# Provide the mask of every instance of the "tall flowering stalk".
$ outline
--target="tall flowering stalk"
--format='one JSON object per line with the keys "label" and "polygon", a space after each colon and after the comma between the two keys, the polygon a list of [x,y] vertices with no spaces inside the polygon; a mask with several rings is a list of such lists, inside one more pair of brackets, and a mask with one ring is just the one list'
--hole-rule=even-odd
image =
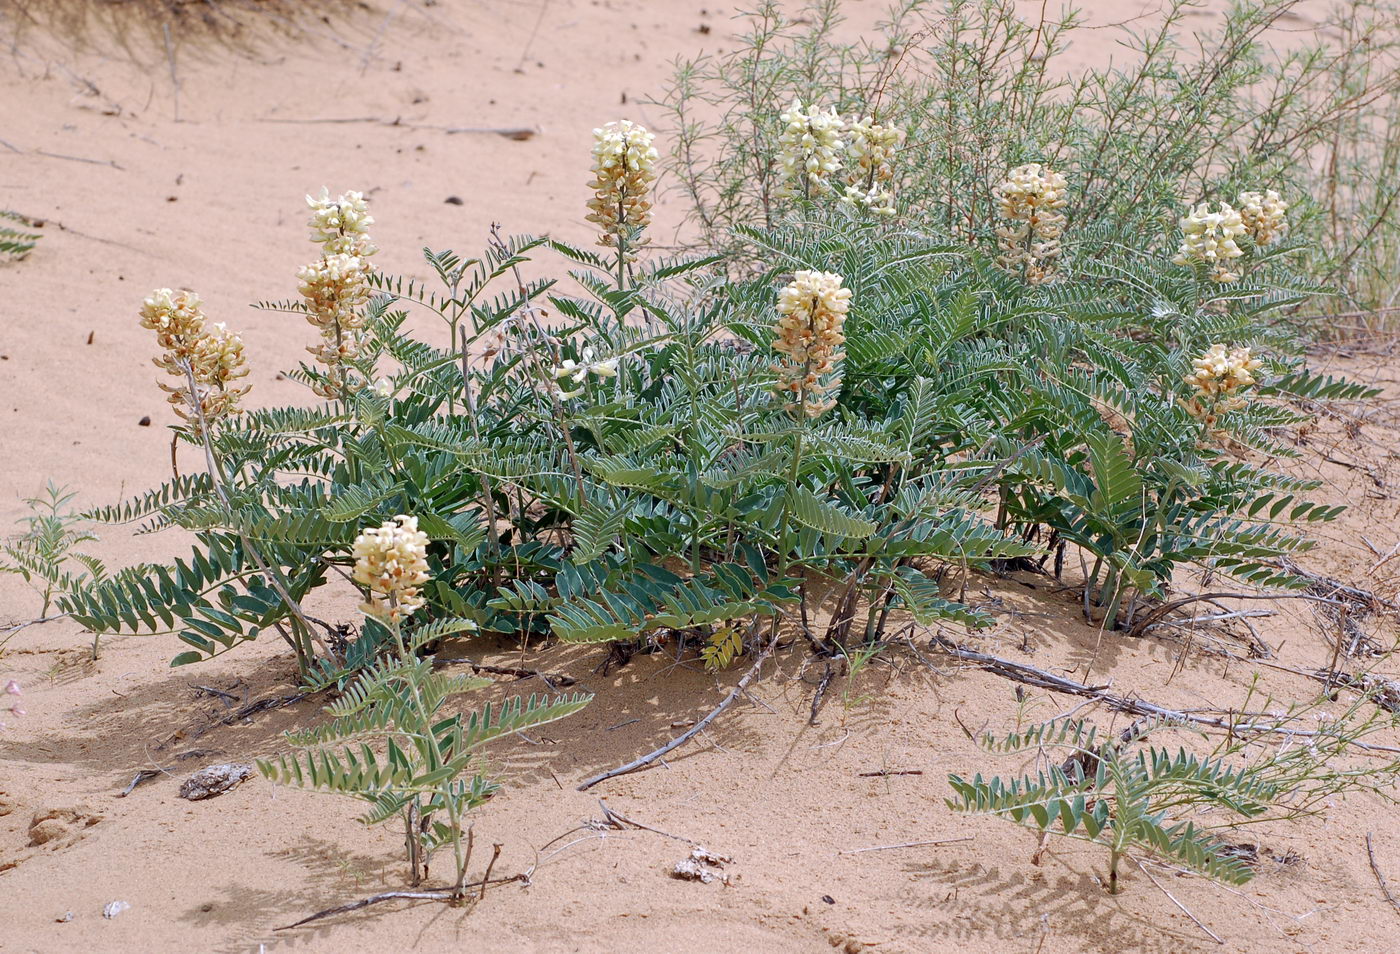
{"label": "tall flowering stalk", "polygon": [[324,187],[319,197],[306,196],[311,212],[308,222],[312,241],[322,247],[322,258],[298,270],[299,291],[305,300],[307,320],[321,333],[322,343],[307,350],[326,368],[324,382],[313,387],[317,395],[329,399],[344,399],[365,384],[350,373],[350,365],[360,355],[364,342],[364,307],[370,298],[369,277],[374,268],[368,259],[379,250],[373,244],[367,231],[374,222],[362,193],[350,191],[332,200]]}
{"label": "tall flowering stalk", "polygon": [[[218,323],[207,329],[201,301],[195,293],[159,288],[143,301],[139,319],[142,327],[154,331],[163,352],[153,362],[173,376],[183,377],[183,386],[175,387],[159,382],[178,416],[188,422],[190,433],[203,445],[207,470],[214,489],[227,509],[234,509],[214,445],[212,431],[216,423],[242,411],[238,403],[250,386],[233,384],[249,373],[241,339]],[[309,667],[313,652],[310,644],[314,641],[329,653],[329,649],[315,634],[281,574],[264,559],[250,539],[239,534],[245,552],[267,578],[295,619],[293,626],[297,639],[282,633],[297,654],[299,666],[305,671]]]}
{"label": "tall flowering stalk", "polygon": [[788,108],[779,115],[783,128],[779,136],[778,171],[781,182],[778,197],[812,199],[829,194],[833,189],[832,181],[843,164],[843,154],[846,144],[841,136],[846,124],[833,107],[825,111],[816,106],[806,107],[796,97]]}
{"label": "tall flowering stalk", "polygon": [[400,515],[378,527],[363,530],[354,541],[352,551],[355,560],[352,579],[369,590],[368,600],[360,607],[366,614],[387,624],[399,624],[425,603],[420,588],[429,578],[426,554],[429,541],[428,535],[419,529],[417,517]]}
{"label": "tall flowering stalk", "polygon": [[1194,370],[1183,380],[1195,391],[1185,404],[1188,411],[1208,428],[1214,428],[1221,414],[1243,407],[1247,403],[1240,393],[1258,383],[1252,373],[1262,366],[1262,362],[1252,356],[1250,347],[1242,347],[1227,351],[1225,345],[1217,343],[1202,355],[1192,360]]}
{"label": "tall flowering stalk", "polygon": [[636,259],[636,249],[646,241],[639,233],[651,223],[651,189],[656,177],[655,168],[659,153],[653,145],[654,135],[643,126],[628,120],[622,120],[594,129],[592,179],[588,185],[595,193],[588,203],[589,213],[587,220],[599,226],[598,245],[618,250],[617,274],[619,288],[625,285],[625,267]]}
{"label": "tall flowering stalk", "polygon": [[893,193],[889,185],[894,176],[892,160],[903,133],[899,128],[878,123],[870,116],[851,122],[846,128],[849,138],[849,157],[851,161],[845,177],[845,190],[839,202],[853,208],[863,208],[880,217],[893,218],[896,214]]}
{"label": "tall flowering stalk", "polygon": [[[425,699],[424,684],[409,667],[420,663],[403,638],[402,625],[423,603],[420,586],[428,580],[426,557],[428,536],[418,529],[416,516],[400,515],[376,528],[367,528],[358,535],[353,544],[354,565],[351,577],[368,590],[368,599],[360,608],[366,615],[379,621],[391,632],[404,673],[401,681],[411,708],[395,719],[396,729],[409,735],[411,743],[431,768],[441,768],[446,762],[434,720],[437,705]],[[427,827],[423,794],[415,792],[407,798],[403,809],[412,884],[418,884],[425,873],[428,859],[423,835]],[[456,798],[444,799],[449,812],[457,872],[456,885],[458,892],[465,881],[467,861],[461,846],[461,819]]]}
{"label": "tall flowering stalk", "polygon": [[1040,285],[1053,279],[1061,251],[1060,240],[1066,221],[1062,210],[1066,205],[1067,182],[1062,175],[1039,163],[1030,163],[1012,169],[993,191],[1001,217],[1007,221],[995,229],[1000,250],[999,262],[1006,270],[1019,275],[1030,285]]}
{"label": "tall flowering stalk", "polygon": [[1238,280],[1240,276],[1231,263],[1245,254],[1235,240],[1246,233],[1246,227],[1239,212],[1223,201],[1218,211],[1211,211],[1210,203],[1200,203],[1179,220],[1179,226],[1183,234],[1182,243],[1172,262],[1179,265],[1205,265],[1213,282],[1230,283]]}
{"label": "tall flowering stalk", "polygon": [[181,380],[179,387],[158,382],[178,416],[187,422],[196,436],[202,436],[204,428],[241,412],[240,400],[251,387],[234,383],[249,374],[242,340],[220,323],[207,328],[200,298],[192,292],[175,292],[167,288],[155,290],[143,303],[140,313],[141,326],[155,332],[163,353],[154,359],[155,364]]}
{"label": "tall flowering stalk", "polygon": [[801,270],[779,293],[773,347],[782,358],[776,365],[779,392],[788,400],[787,409],[814,419],[836,404],[833,392],[840,391],[841,365],[844,355],[839,349],[845,340],[843,329],[852,293],[844,286],[842,276],[828,272]]}
{"label": "tall flowering stalk", "polygon": [[1237,200],[1241,221],[1245,230],[1252,238],[1257,248],[1267,246],[1286,233],[1288,229],[1287,213],[1288,205],[1275,190],[1270,189],[1263,192],[1249,191],[1240,193]]}

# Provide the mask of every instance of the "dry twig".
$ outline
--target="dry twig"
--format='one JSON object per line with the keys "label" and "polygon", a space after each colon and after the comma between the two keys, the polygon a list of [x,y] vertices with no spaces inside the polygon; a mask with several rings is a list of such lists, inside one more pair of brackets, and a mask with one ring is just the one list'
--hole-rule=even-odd
{"label": "dry twig", "polygon": [[1372,833],[1368,832],[1366,836],[1366,844],[1368,857],[1371,868],[1385,897],[1396,911],[1400,914],[1400,903],[1392,893],[1385,878],[1378,865],[1375,857],[1372,842]]}
{"label": "dry twig", "polygon": [[577,790],[584,791],[601,782],[646,767],[682,745],[701,732],[742,695],[776,647],[779,637],[779,631],[775,625],[773,636],[755,662],[726,697],[708,714],[688,730],[657,749],[620,767],[595,775],[577,786]]}

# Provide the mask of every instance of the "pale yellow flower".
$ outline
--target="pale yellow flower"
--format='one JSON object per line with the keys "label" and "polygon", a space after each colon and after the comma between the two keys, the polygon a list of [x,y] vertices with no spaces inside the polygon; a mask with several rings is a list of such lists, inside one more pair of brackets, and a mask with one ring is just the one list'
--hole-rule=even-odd
{"label": "pale yellow flower", "polygon": [[1055,275],[1056,264],[1061,252],[1060,241],[1067,218],[1060,210],[1066,206],[1067,183],[1062,175],[1039,163],[1029,163],[1010,170],[1005,179],[993,189],[1001,217],[1007,221],[995,229],[1000,250],[999,263],[1007,270],[1020,275],[1028,284],[1037,285],[1050,281]]}
{"label": "pale yellow flower", "polygon": [[1252,356],[1250,347],[1242,347],[1227,351],[1224,344],[1215,344],[1203,354],[1192,361],[1194,370],[1183,379],[1196,393],[1184,404],[1190,413],[1210,426],[1214,426],[1220,414],[1245,406],[1246,400],[1239,393],[1257,384],[1253,372],[1262,367],[1262,362]]}
{"label": "pale yellow flower", "polygon": [[313,388],[320,396],[330,399],[341,398],[358,384],[348,376],[345,365],[359,356],[364,340],[364,308],[370,297],[369,276],[373,268],[364,257],[336,252],[302,268],[298,271],[299,289],[306,302],[307,320],[321,331],[322,343],[307,349],[326,369],[327,381]]}
{"label": "pale yellow flower", "polygon": [[363,530],[354,541],[352,551],[355,561],[351,579],[369,590],[369,598],[360,608],[367,614],[388,623],[395,623],[408,617],[425,603],[420,587],[430,579],[426,555],[429,539],[427,534],[419,530],[417,517],[400,515],[378,527]]}
{"label": "pale yellow flower", "polygon": [[1221,202],[1219,212],[1211,212],[1209,203],[1201,203],[1178,221],[1184,237],[1181,246],[1173,260],[1176,265],[1206,264],[1213,280],[1222,283],[1234,282],[1241,276],[1231,268],[1230,262],[1244,255],[1235,240],[1247,232],[1239,213],[1227,203]]}
{"label": "pale yellow flower", "polygon": [[141,325],[155,332],[163,352],[153,362],[179,381],[176,386],[158,382],[178,416],[187,422],[196,434],[201,434],[201,418],[207,427],[240,412],[239,401],[250,389],[249,385],[235,386],[235,382],[249,373],[242,340],[220,323],[207,328],[200,300],[194,293],[158,289],[144,301],[141,311]]}
{"label": "pale yellow flower", "polygon": [[324,186],[319,197],[307,196],[306,200],[312,211],[308,222],[312,241],[322,245],[326,255],[344,254],[367,257],[378,251],[369,239],[368,228],[375,223],[362,192],[350,191],[332,200]]}
{"label": "pale yellow flower", "polygon": [[843,329],[852,294],[844,285],[840,274],[802,269],[779,293],[773,347],[783,359],[775,365],[779,390],[788,401],[787,409],[813,417],[819,416],[836,404],[832,392],[840,391],[842,354],[839,349],[845,340]]}
{"label": "pale yellow flower", "polygon": [[888,184],[894,177],[892,160],[903,133],[896,127],[878,124],[870,116],[852,122],[848,126],[850,164],[847,168],[845,179],[846,185],[840,202],[851,207],[865,208],[879,216],[889,218],[896,214],[892,192]]}
{"label": "pale yellow flower", "polygon": [[[651,221],[650,191],[656,177],[655,168],[659,152],[653,147],[654,135],[641,125],[627,119],[594,129],[593,178],[589,184],[595,195],[587,203],[590,210],[587,220],[599,225],[600,233],[597,244],[607,247],[617,247],[624,242],[633,248],[645,243],[640,236],[633,235],[634,231],[644,229]],[[630,249],[625,251],[626,260],[633,261],[636,255]]]}
{"label": "pale yellow flower", "polygon": [[777,167],[781,183],[778,190],[779,197],[815,198],[832,192],[832,180],[841,167],[845,143],[841,136],[845,123],[833,107],[825,111],[814,105],[809,108],[804,107],[800,99],[794,99],[788,109],[779,114],[783,127],[779,137]]}
{"label": "pale yellow flower", "polygon": [[1269,189],[1262,193],[1255,191],[1242,192],[1238,197],[1239,212],[1243,226],[1252,237],[1256,246],[1261,247],[1268,245],[1288,231],[1287,205],[1275,190]]}

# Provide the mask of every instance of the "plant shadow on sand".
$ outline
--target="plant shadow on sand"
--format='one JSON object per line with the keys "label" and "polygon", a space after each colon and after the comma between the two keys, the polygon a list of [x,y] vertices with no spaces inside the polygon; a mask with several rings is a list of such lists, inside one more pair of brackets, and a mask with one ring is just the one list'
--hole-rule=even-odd
{"label": "plant shadow on sand", "polygon": [[347,915],[319,926],[309,926],[295,933],[274,933],[274,929],[293,922],[333,902],[327,899],[359,897],[381,889],[394,879],[396,860],[391,853],[376,855],[355,853],[334,842],[303,834],[300,840],[288,846],[270,849],[264,853],[269,864],[296,868],[293,890],[260,888],[243,881],[232,881],[221,888],[214,888],[196,904],[182,912],[180,918],[199,928],[219,928],[240,933],[241,937],[213,950],[223,951],[245,951],[259,945],[293,947],[327,935],[334,926],[357,915]]}
{"label": "plant shadow on sand", "polygon": [[[1059,937],[1078,936],[1088,943],[1087,933],[1102,938],[1116,938],[1115,950],[1137,954],[1180,954],[1185,951],[1219,950],[1193,927],[1176,928],[1148,915],[1135,913],[1131,896],[1110,897],[1095,875],[1066,868],[1057,874],[1029,866],[1006,871],[1000,866],[958,862],[934,862],[905,865],[904,872],[912,881],[899,892],[902,904],[925,913],[918,928],[908,929],[926,939],[984,941],[994,938],[1008,941],[1034,939],[1022,912],[1028,909],[1039,913],[1042,933],[1052,933]],[[1145,879],[1137,889],[1152,891]],[[1058,862],[1048,857],[1047,866]]]}

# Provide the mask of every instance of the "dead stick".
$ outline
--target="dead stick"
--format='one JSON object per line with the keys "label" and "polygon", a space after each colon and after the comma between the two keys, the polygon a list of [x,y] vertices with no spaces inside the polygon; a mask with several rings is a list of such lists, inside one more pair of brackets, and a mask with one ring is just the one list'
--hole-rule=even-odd
{"label": "dead stick", "polygon": [[858,777],[877,777],[900,776],[907,776],[924,775],[923,770],[881,770],[879,771],[858,773]]}
{"label": "dead stick", "polygon": [[838,854],[845,855],[888,850],[917,847],[936,846],[966,842],[974,840],[974,835],[952,839],[904,843],[876,846],[858,849],[838,851]]}
{"label": "dead stick", "polygon": [[489,665],[466,659],[434,659],[435,666],[442,667],[453,665],[466,665],[472,668],[475,672],[509,676],[519,679],[539,678],[552,687],[556,685],[566,687],[575,685],[576,681],[573,677],[556,673],[543,673],[536,670],[518,667],[508,667]]}
{"label": "dead stick", "polygon": [[1160,891],[1180,910],[1184,913],[1205,933],[1219,944],[1223,945],[1225,941],[1202,922],[1181,902],[1156,880],[1142,863],[1137,858],[1132,858],[1133,861],[1154,886]]}
{"label": "dead stick", "polygon": [[[1282,735],[1299,738],[1318,737],[1326,733],[1257,723],[1234,723],[1218,718],[1207,718],[1133,699],[1111,695],[1102,688],[1089,686],[1035,667],[963,648],[940,636],[934,634],[932,648],[940,649],[959,659],[973,663],[988,671],[1006,678],[1042,689],[1094,699],[1112,708],[1130,714],[1155,717],[1238,733],[1244,732]],[[1376,745],[1351,740],[1352,747],[1371,752],[1400,753],[1400,747]]]}
{"label": "dead stick", "polygon": [[1369,862],[1373,872],[1385,897],[1396,911],[1400,914],[1400,903],[1389,889],[1387,881],[1380,869],[1375,858],[1372,842],[1372,833],[1368,832],[1366,836],[1366,843]]}
{"label": "dead stick", "polygon": [[[273,931],[286,931],[339,914],[352,912],[374,904],[395,900],[416,900],[451,901],[457,897],[456,889],[440,889],[429,891],[395,891],[383,893],[334,907],[317,913],[292,924],[276,928]],[[522,880],[523,875],[516,875],[511,877],[494,879],[491,883],[499,884],[516,882]],[[463,887],[478,887],[480,882]]]}
{"label": "dead stick", "polygon": [[825,671],[823,677],[817,687],[812,700],[808,726],[818,726],[817,718],[827,689],[833,677],[833,671],[830,660],[828,658],[825,663]]}
{"label": "dead stick", "polygon": [[779,635],[778,629],[775,625],[773,636],[752,666],[720,704],[691,728],[659,748],[629,763],[587,779],[576,788],[580,791],[584,791],[603,781],[644,768],[685,743],[705,729],[709,724],[738,699],[758,673],[762,665],[776,648]]}
{"label": "dead stick", "polygon": [[503,845],[496,842],[493,846],[493,854],[487,866],[482,880],[480,884],[480,890],[478,896],[478,901],[483,900],[486,892],[486,888],[490,881],[491,872],[501,852]]}
{"label": "dead stick", "polygon": [[600,797],[599,804],[602,809],[607,822],[617,828],[621,829],[623,824],[630,825],[637,829],[644,830],[693,845],[699,844],[692,839],[672,834],[636,821],[612,809]]}
{"label": "dead stick", "polygon": [[1268,593],[1257,594],[1222,592],[1216,592],[1185,597],[1165,603],[1148,613],[1131,628],[1126,635],[1133,637],[1139,636],[1145,629],[1161,620],[1171,611],[1195,602],[1208,601],[1213,602],[1220,599],[1270,600],[1279,599],[1299,599],[1336,605],[1340,601],[1311,594],[1296,594]]}

